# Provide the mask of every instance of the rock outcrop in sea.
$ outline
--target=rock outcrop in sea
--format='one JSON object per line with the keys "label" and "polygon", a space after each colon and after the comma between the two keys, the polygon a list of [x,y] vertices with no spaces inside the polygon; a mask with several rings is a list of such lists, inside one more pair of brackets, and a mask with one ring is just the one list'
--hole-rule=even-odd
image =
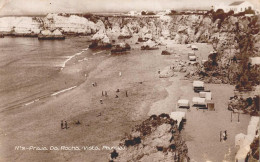
{"label": "rock outcrop in sea", "polygon": [[112,45],[109,38],[108,37],[105,30],[104,29],[100,29],[96,34],[95,33],[91,39],[91,45],[90,43],[89,48],[111,48],[112,46]]}

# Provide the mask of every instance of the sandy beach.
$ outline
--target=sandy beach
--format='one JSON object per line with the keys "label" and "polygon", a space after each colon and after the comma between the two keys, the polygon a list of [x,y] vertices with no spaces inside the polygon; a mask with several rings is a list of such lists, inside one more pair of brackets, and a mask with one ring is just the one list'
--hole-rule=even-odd
{"label": "sandy beach", "polygon": [[[191,108],[190,111],[175,108],[178,99],[185,98],[190,100],[199,94],[194,93],[192,89],[192,81],[184,79],[184,73],[175,72],[173,77],[167,78],[159,78],[158,70],[173,65],[173,61],[177,59],[175,55],[161,55],[161,51],[165,49],[165,46],[160,47],[159,50],[145,51],[140,51],[140,45],[130,44],[133,48],[129,53],[120,55],[111,55],[106,50],[95,54],[93,58],[86,57],[84,53],[76,56],[70,59],[59,73],[63,76],[62,81],[69,79],[73,76],[76,84],[71,84],[52,93],[53,95],[29,104],[18,108],[5,110],[0,113],[1,122],[0,123],[0,155],[1,153],[0,161],[35,161],[39,161],[43,158],[47,161],[82,161],[87,159],[87,161],[107,161],[111,150],[92,150],[71,151],[61,150],[57,151],[51,150],[44,151],[30,150],[15,150],[15,146],[55,147],[68,146],[76,146],[80,147],[87,146],[96,146],[100,148],[104,146],[116,146],[125,134],[131,131],[132,127],[150,116],[154,114],[169,113],[173,111],[185,111],[187,114],[187,122],[184,128],[183,134],[187,144],[191,160],[199,162],[204,161],[211,161],[216,162],[224,160],[228,161],[232,161],[235,155],[234,140],[234,135],[241,132],[245,133],[250,117],[246,115],[241,115],[239,124],[235,116],[232,124],[230,121],[230,113],[227,109],[227,102],[229,97],[232,96],[234,87],[227,85],[217,85],[211,84],[205,86],[212,91],[215,104],[216,111],[198,110]],[[169,41],[167,48],[175,51],[176,54],[180,55],[179,60],[187,60],[187,45],[173,44]],[[212,49],[211,45],[205,44],[197,44],[198,48],[199,60],[206,59],[209,53]],[[219,142],[219,131],[228,130],[228,140],[223,143]],[[61,120],[68,122],[68,129],[61,129],[60,124]],[[108,96],[102,96],[102,91],[107,92]],[[228,155],[227,153],[230,148],[232,150]],[[97,86],[91,86],[96,82]],[[78,120],[81,124],[75,124]],[[99,103],[101,98],[103,103]],[[119,88],[119,92],[115,91]]]}

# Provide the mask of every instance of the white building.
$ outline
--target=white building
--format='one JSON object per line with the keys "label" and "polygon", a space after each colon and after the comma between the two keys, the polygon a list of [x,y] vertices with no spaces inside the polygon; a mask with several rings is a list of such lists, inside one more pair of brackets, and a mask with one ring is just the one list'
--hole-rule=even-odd
{"label": "white building", "polygon": [[136,16],[141,15],[141,13],[136,11],[130,11],[126,14],[129,16]]}
{"label": "white building", "polygon": [[249,2],[245,1],[236,1],[228,5],[224,4],[221,4],[214,6],[214,10],[215,12],[219,9],[223,9],[226,13],[232,10],[233,10],[235,14],[240,12],[244,12],[245,10],[250,9],[254,10],[254,5]]}
{"label": "white building", "polygon": [[171,11],[172,10],[168,9],[157,13],[157,15],[162,16],[166,15],[171,13]]}

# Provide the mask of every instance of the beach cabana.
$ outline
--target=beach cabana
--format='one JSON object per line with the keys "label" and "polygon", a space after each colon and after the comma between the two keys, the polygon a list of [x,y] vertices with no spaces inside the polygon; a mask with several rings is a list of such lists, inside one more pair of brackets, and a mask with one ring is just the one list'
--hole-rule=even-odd
{"label": "beach cabana", "polygon": [[176,112],[171,112],[170,117],[171,119],[172,117],[172,119],[177,121],[177,124],[178,128],[182,125],[180,123],[184,120],[186,120],[186,114],[187,113],[178,111]]}
{"label": "beach cabana", "polygon": [[180,108],[188,108],[189,109],[190,108],[190,104],[189,100],[185,99],[180,99],[181,100],[178,100],[177,104],[179,109]]}
{"label": "beach cabana", "polygon": [[212,93],[210,92],[201,91],[200,93],[199,91],[199,96],[202,98],[204,98],[208,101],[212,99]]}
{"label": "beach cabana", "polygon": [[194,52],[188,52],[188,57],[189,61],[196,61],[196,56]]}
{"label": "beach cabana", "polygon": [[194,106],[203,107],[207,107],[206,99],[205,98],[197,97],[193,97],[192,101]]}
{"label": "beach cabana", "polygon": [[198,47],[194,45],[191,46],[192,50],[198,50]]}
{"label": "beach cabana", "polygon": [[204,90],[204,82],[200,81],[193,81],[193,87],[195,92],[205,91]]}
{"label": "beach cabana", "polygon": [[236,135],[235,138],[235,146],[241,146],[243,143],[245,139],[246,135],[242,133],[240,133]]}

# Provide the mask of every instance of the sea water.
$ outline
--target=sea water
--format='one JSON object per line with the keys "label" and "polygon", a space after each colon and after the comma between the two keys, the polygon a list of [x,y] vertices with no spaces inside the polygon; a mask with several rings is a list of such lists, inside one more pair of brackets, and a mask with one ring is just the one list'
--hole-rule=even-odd
{"label": "sea water", "polygon": [[87,60],[95,53],[88,49],[89,42],[87,37],[71,37],[64,40],[38,40],[37,38],[13,37],[6,37],[4,38],[0,38],[0,112],[7,109],[16,108],[20,106],[26,106],[38,101],[41,99],[64,89],[68,89],[75,86],[76,81],[70,78],[70,76],[62,76],[62,71],[68,64],[70,60],[81,55],[87,56],[81,61]]}

